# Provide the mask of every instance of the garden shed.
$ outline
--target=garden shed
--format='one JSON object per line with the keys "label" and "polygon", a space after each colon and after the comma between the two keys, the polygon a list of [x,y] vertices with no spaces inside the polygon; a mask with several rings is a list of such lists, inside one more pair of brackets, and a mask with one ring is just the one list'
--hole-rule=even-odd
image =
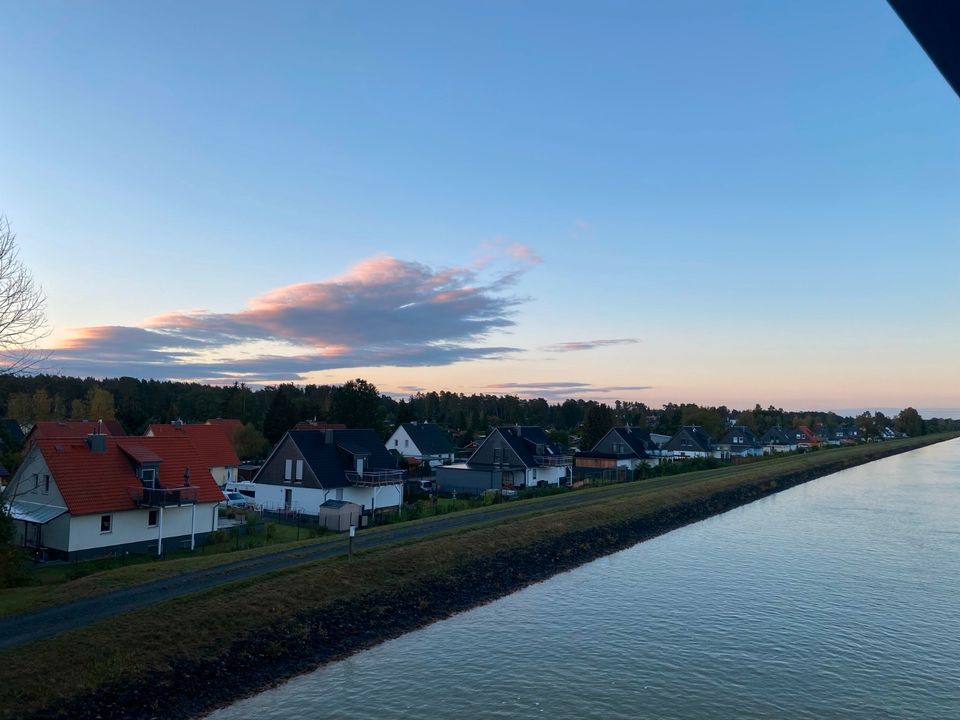
{"label": "garden shed", "polygon": [[319,525],[327,529],[342,532],[348,531],[351,525],[359,527],[362,507],[358,504],[347,501],[335,500],[327,500],[319,506]]}

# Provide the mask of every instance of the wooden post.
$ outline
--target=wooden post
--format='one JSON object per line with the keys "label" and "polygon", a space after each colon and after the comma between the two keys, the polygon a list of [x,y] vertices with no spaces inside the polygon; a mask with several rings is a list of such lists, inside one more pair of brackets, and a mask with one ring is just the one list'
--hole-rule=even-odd
{"label": "wooden post", "polygon": [[353,544],[356,531],[356,525],[351,525],[349,529],[348,550],[348,563],[352,563],[352,558]]}

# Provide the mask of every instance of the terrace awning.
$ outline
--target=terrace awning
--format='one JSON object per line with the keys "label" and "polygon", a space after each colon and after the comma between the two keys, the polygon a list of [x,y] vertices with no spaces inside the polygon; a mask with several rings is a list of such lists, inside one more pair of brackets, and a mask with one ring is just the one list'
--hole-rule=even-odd
{"label": "terrace awning", "polygon": [[67,508],[52,505],[36,503],[27,501],[14,501],[8,504],[9,513],[13,519],[38,524],[44,524],[53,520],[67,512]]}

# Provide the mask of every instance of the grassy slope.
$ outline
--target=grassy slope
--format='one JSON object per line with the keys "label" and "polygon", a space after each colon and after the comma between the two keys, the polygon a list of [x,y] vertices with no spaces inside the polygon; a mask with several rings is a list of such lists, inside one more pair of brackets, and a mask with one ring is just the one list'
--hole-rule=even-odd
{"label": "grassy slope", "polygon": [[[649,487],[649,483],[638,483],[634,493],[604,501],[603,490],[594,491],[598,501],[586,507],[541,514],[457,534],[364,553],[349,565],[341,558],[316,563],[193,595],[79,629],[0,655],[0,717],[13,717],[43,707],[50,707],[111,681],[134,679],[152,671],[164,671],[178,657],[217,659],[230,642],[255,633],[266,625],[294,617],[303,610],[363,596],[374,590],[408,587],[432,575],[448,573],[466,560],[584,529],[601,527],[644,516],[678,503],[705,498],[718,491],[750,484],[775,482],[778,476],[841,462],[852,467],[900,448],[916,447],[947,437],[931,437],[789,457],[738,467],[677,476],[668,487]],[[43,682],[38,682],[38,668],[43,668]]]}

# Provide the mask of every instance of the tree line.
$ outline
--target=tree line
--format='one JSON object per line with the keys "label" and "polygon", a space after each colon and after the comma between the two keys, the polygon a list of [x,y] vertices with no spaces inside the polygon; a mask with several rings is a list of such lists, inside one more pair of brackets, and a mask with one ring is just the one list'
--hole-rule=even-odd
{"label": "tree line", "polygon": [[457,443],[463,445],[497,425],[540,425],[550,430],[555,441],[567,445],[574,439],[581,448],[590,448],[611,426],[627,424],[670,436],[684,425],[700,425],[715,439],[719,439],[733,418],[759,435],[774,426],[795,427],[803,424],[815,430],[831,431],[843,425],[858,427],[868,438],[888,427],[912,435],[960,429],[960,421],[948,419],[922,419],[916,410],[908,407],[892,418],[878,412],[845,417],[829,411],[789,411],[771,406],[748,409],[668,403],[661,408],[652,408],[643,403],[615,401],[609,404],[583,399],[552,403],[542,398],[525,398],[513,395],[467,394],[444,391],[419,393],[399,398],[381,393],[372,383],[359,378],[340,385],[282,384],[252,389],[243,383],[221,386],[122,377],[102,380],[42,374],[29,376],[0,376],[0,413],[24,423],[55,419],[117,419],[130,434],[142,434],[149,423],[199,422],[218,417],[239,419],[273,444],[298,421],[340,422],[350,427],[373,427],[385,437],[400,422],[423,421],[436,423],[448,431]]}

